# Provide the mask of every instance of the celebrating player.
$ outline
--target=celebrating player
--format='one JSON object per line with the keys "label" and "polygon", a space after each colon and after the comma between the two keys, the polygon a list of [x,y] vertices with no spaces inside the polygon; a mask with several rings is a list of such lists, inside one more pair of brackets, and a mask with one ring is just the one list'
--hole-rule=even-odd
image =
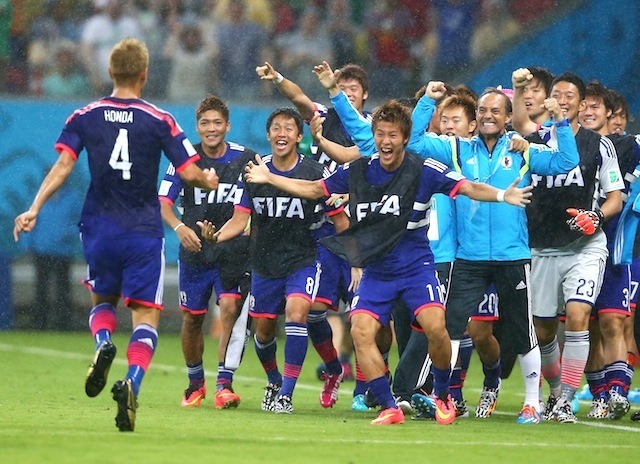
{"label": "celebrating player", "polygon": [[85,282],[91,290],[92,303],[89,324],[96,346],[95,356],[87,375],[85,389],[88,396],[95,397],[103,390],[116,349],[110,338],[117,326],[116,307],[121,296],[132,311],[133,331],[127,350],[129,369],[124,379],[116,381],[111,391],[117,404],[116,426],[122,431],[134,431],[138,395],[142,379],[149,366],[157,344],[157,328],[162,302],[164,270],[164,243],[162,223],[156,191],[156,182],[162,150],[167,155],[184,181],[205,190],[215,189],[219,183],[215,171],[203,172],[195,163],[199,157],[172,115],[141,99],[142,91],[147,81],[148,53],[146,46],[137,39],[127,38],[114,45],[109,60],[109,72],[114,84],[112,94],[74,112],[68,119],[55,147],[60,156],[45,178],[30,208],[15,219],[14,238],[18,240],[19,233],[31,231],[44,204],[60,187],[69,176],[81,151],[86,148],[91,178],[81,217],[80,226],[84,255],[87,262],[89,275]]}

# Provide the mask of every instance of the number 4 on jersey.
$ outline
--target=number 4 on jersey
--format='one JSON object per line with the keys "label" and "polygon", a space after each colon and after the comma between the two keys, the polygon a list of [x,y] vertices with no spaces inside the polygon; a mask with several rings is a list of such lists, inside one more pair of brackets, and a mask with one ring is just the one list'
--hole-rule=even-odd
{"label": "number 4 on jersey", "polygon": [[131,170],[132,164],[129,160],[128,131],[125,129],[120,129],[110,157],[109,164],[114,170],[121,170],[123,180],[131,180]]}

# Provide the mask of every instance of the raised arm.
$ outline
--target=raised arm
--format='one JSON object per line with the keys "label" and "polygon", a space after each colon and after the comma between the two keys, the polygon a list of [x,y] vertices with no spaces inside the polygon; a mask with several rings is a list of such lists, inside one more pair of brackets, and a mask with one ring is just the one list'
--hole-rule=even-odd
{"label": "raised arm", "polygon": [[569,172],[579,164],[579,155],[573,131],[568,120],[563,118],[563,113],[556,99],[550,98],[545,100],[544,104],[555,120],[558,148],[554,149],[544,145],[532,144],[530,148],[530,161],[531,171],[536,174],[545,175],[554,175]]}
{"label": "raised arm", "polygon": [[341,91],[337,83],[339,72],[334,72],[325,60],[322,64],[315,66],[313,72],[317,77],[319,81],[328,91],[332,104],[342,123],[346,131],[358,148],[348,147],[341,149],[337,148],[341,145],[333,146],[331,141],[324,139],[321,143],[327,143],[329,150],[325,150],[319,145],[330,157],[340,163],[344,163],[352,160],[356,158],[361,154],[367,156],[376,152],[370,121],[354,108],[344,92]]}
{"label": "raised arm", "polygon": [[316,112],[309,123],[310,132],[318,148],[332,159],[338,163],[341,164],[351,161],[361,156],[358,146],[354,146],[346,147],[330,140],[323,136],[323,124],[326,119],[322,117]]}
{"label": "raised arm", "polygon": [[14,240],[18,242],[19,233],[24,232],[30,232],[35,226],[38,215],[44,205],[49,199],[62,185],[70,175],[75,164],[75,159],[69,151],[63,149],[56,162],[44,179],[29,209],[15,218],[13,232]]}
{"label": "raised arm", "polygon": [[431,157],[447,165],[448,167],[453,168],[452,149],[457,140],[453,137],[441,136],[431,133],[425,132],[435,111],[436,99],[441,91],[440,86],[441,82],[430,82],[427,86],[426,94],[420,98],[412,114],[412,127],[410,139],[407,146],[408,150],[413,152],[424,158]]}
{"label": "raised arm", "polygon": [[533,76],[527,68],[519,68],[512,73],[512,84],[514,90],[512,104],[512,127],[518,132],[523,135],[527,135],[533,132],[537,129],[537,124],[530,119],[526,110],[524,95],[524,90],[527,85],[531,83]]}
{"label": "raised arm", "polygon": [[331,96],[330,101],[334,108],[347,132],[357,147],[360,153],[366,156],[372,155],[377,151],[374,140],[371,126],[371,122],[355,109],[347,97],[341,90],[336,96]]}
{"label": "raised arm", "polygon": [[312,73],[315,74],[321,84],[329,93],[330,97],[334,97],[338,95],[341,91],[337,84],[337,80],[339,73],[334,72],[326,60],[319,65],[314,66]]}
{"label": "raised arm", "polygon": [[309,199],[317,199],[321,198],[326,194],[321,180],[312,181],[310,180],[294,179],[282,176],[272,173],[264,163],[259,155],[256,154],[255,163],[250,161],[245,168],[245,173],[244,177],[247,182],[262,184],[269,184],[292,195]]}
{"label": "raised arm", "polygon": [[296,83],[285,78],[278,72],[274,68],[270,63],[265,61],[264,66],[256,66],[256,72],[261,79],[273,82],[279,92],[295,106],[304,119],[309,120],[313,115],[316,108],[313,102],[302,90]]}

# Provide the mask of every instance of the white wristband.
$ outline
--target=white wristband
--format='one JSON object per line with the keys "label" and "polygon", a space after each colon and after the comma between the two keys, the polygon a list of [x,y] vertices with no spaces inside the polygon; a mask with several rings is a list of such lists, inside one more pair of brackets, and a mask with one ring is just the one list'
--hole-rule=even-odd
{"label": "white wristband", "polygon": [[275,79],[273,79],[274,84],[280,84],[284,79],[284,77],[278,72],[277,71],[277,75]]}
{"label": "white wristband", "polygon": [[498,190],[497,197],[497,202],[504,202],[505,190]]}
{"label": "white wristband", "polygon": [[180,223],[172,229],[175,231],[177,231],[181,226],[185,226],[185,224],[181,222],[182,223]]}

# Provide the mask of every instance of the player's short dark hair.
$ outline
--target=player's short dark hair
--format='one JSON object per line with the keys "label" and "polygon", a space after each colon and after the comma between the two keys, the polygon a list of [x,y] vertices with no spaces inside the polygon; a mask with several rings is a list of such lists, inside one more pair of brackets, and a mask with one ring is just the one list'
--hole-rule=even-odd
{"label": "player's short dark hair", "polygon": [[487,87],[481,94],[478,98],[478,101],[487,95],[492,94],[498,94],[502,96],[505,102],[505,106],[507,114],[512,114],[512,102],[508,95],[501,90],[495,87]]}
{"label": "player's short dark hair", "polygon": [[366,71],[360,66],[352,63],[348,63],[337,70],[335,70],[340,72],[338,77],[337,82],[344,80],[355,80],[361,84],[364,93],[368,92],[369,84],[368,77]]}
{"label": "player's short dark hair", "polygon": [[281,115],[294,120],[296,124],[299,134],[302,134],[304,129],[303,124],[303,119],[299,112],[295,109],[290,107],[283,107],[275,110],[270,114],[267,120],[266,125],[266,130],[268,134],[273,121],[276,117]]}
{"label": "player's short dark hair", "polygon": [[553,79],[551,87],[552,89],[558,82],[567,82],[574,85],[578,88],[579,96],[580,100],[584,100],[585,96],[585,85],[583,80],[576,74],[572,72],[564,72]]}
{"label": "player's short dark hair", "polygon": [[410,138],[412,125],[411,114],[410,110],[405,106],[396,100],[390,100],[376,109],[372,117],[372,131],[375,132],[378,123],[383,121],[398,124],[401,128],[404,138]]}
{"label": "player's short dark hair", "polygon": [[205,112],[212,110],[216,111],[222,115],[224,119],[228,122],[230,114],[228,106],[220,99],[213,95],[207,95],[199,104],[195,112],[197,122]]}
{"label": "player's short dark hair", "polygon": [[612,113],[614,113],[621,109],[627,120],[628,121],[632,121],[632,117],[628,103],[625,97],[617,91],[612,89],[608,89],[609,94],[612,104]]}
{"label": "player's short dark hair", "polygon": [[471,88],[464,84],[459,84],[459,85],[455,87],[455,92],[460,95],[466,95],[470,97],[474,102],[475,103],[477,103],[478,97],[477,93],[471,89]]}
{"label": "player's short dark hair", "polygon": [[547,68],[536,66],[531,66],[527,68],[532,75],[544,88],[547,95],[549,95],[551,91],[552,84],[554,79],[554,75]]}
{"label": "player's short dark hair", "polygon": [[451,107],[459,107],[463,108],[464,112],[467,117],[469,122],[476,120],[476,101],[470,96],[467,94],[456,93],[458,94],[451,95],[447,97],[438,105],[438,109],[440,113],[445,110]]}
{"label": "player's short dark hair", "polygon": [[611,110],[613,112],[614,109],[613,102],[611,99],[611,95],[608,89],[602,84],[598,81],[592,81],[585,85],[585,97],[591,97],[598,98],[602,99],[604,105],[607,110]]}

